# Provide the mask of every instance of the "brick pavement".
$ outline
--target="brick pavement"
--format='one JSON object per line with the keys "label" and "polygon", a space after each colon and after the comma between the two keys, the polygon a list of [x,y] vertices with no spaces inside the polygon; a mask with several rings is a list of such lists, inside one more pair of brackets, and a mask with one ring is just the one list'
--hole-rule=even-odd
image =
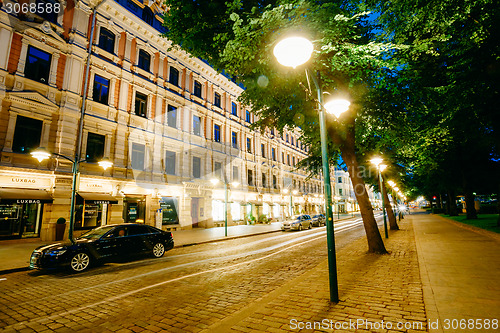
{"label": "brick pavement", "polygon": [[[297,331],[304,326],[303,332],[387,332],[419,332],[427,330],[426,317],[412,222],[408,218],[400,223],[401,231],[392,232],[385,245],[391,252],[387,255],[366,254],[366,241],[363,237],[338,251],[337,255],[340,301],[337,305],[329,302],[327,261],[323,261],[320,265],[285,285],[273,295],[269,295],[257,301],[235,314],[207,328],[205,332],[278,332]],[[397,328],[398,322],[407,327]],[[354,326],[358,320],[362,321],[358,327]],[[393,329],[388,329],[391,324]]]}

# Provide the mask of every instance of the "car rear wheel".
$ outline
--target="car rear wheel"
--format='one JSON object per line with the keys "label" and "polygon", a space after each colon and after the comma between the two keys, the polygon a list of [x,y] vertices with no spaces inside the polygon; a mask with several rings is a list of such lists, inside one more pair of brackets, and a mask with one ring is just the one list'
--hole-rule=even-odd
{"label": "car rear wheel", "polygon": [[79,252],[73,256],[70,263],[70,267],[72,271],[77,272],[81,272],[87,269],[90,265],[91,260],[90,257],[87,253],[83,252]]}
{"label": "car rear wheel", "polygon": [[161,243],[156,243],[153,247],[152,253],[154,257],[159,258],[163,256],[165,252],[165,248],[163,244]]}

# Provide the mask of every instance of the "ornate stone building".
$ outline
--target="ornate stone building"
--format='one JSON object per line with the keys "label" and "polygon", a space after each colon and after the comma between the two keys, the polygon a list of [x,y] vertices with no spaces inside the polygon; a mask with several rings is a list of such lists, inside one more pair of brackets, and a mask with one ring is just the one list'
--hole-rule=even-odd
{"label": "ornate stone building", "polygon": [[[165,229],[215,226],[223,219],[225,190],[222,182],[214,186],[210,180],[216,176],[229,186],[229,223],[245,223],[251,216],[281,219],[289,212],[290,194],[294,189],[293,211],[313,213],[322,210],[322,183],[320,178],[306,179],[306,173],[294,167],[307,153],[298,131],[288,131],[282,134],[249,130],[255,118],[250,109],[236,101],[243,89],[201,60],[177,50],[168,51],[171,43],[162,37],[161,13],[165,10],[159,2],[128,0],[104,0],[98,7],[93,25],[93,3],[69,0],[61,4],[59,13],[23,14],[12,11],[14,2],[6,0],[0,12],[0,237],[40,237],[44,240],[54,240],[55,221],[61,217],[69,221],[72,178],[72,162],[63,157],[74,157],[78,141],[82,106],[84,111],[81,156],[86,160],[81,163],[77,186],[75,234],[103,224],[134,222],[156,225]],[[39,146],[61,156],[39,162],[28,153]],[[102,158],[110,159],[114,166],[104,171],[96,162]],[[54,6],[57,2],[35,0],[43,6]],[[88,51],[90,35],[94,36],[90,57]],[[85,76],[87,60],[91,71]]]}

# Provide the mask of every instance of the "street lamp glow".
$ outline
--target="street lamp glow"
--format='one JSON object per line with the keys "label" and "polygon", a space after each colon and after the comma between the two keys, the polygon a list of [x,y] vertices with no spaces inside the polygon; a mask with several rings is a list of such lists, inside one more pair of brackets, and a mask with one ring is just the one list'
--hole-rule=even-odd
{"label": "street lamp glow", "polygon": [[40,147],[35,150],[31,152],[32,157],[36,158],[39,162],[41,162],[46,159],[50,158],[53,155],[44,148]]}
{"label": "street lamp glow", "polygon": [[234,182],[231,183],[232,187],[236,187],[235,188],[239,186],[240,185],[239,182],[234,181]]}
{"label": "street lamp glow", "polygon": [[282,40],[275,45],[273,52],[279,63],[285,66],[294,68],[307,62],[310,58],[312,54],[313,50],[313,45],[308,39],[301,37],[289,37]]}
{"label": "street lamp glow", "polygon": [[214,185],[218,184],[219,180],[216,178],[212,178],[211,180],[210,178],[210,182]]}
{"label": "street lamp glow", "polygon": [[378,168],[378,167],[381,163],[382,165],[383,159],[379,157],[375,157],[370,160],[370,162]]}
{"label": "street lamp glow", "polygon": [[383,172],[387,167],[388,166],[384,164],[380,164],[378,167],[381,172]]}
{"label": "street lamp glow", "polygon": [[98,164],[100,166],[105,170],[106,170],[111,167],[113,166],[113,161],[112,163],[109,159],[105,158],[105,159],[99,161]]}
{"label": "street lamp glow", "polygon": [[327,113],[334,114],[338,119],[341,114],[349,109],[350,103],[347,99],[335,99],[331,100],[324,104]]}
{"label": "street lamp glow", "polygon": [[393,181],[392,180],[388,181],[388,184],[392,187],[394,188],[396,185],[397,184]]}
{"label": "street lamp glow", "polygon": [[298,191],[297,190],[293,190],[292,194],[293,193],[295,195],[299,194],[298,193]]}
{"label": "street lamp glow", "polygon": [[284,189],[283,192],[285,194],[287,194],[289,190],[288,189]]}

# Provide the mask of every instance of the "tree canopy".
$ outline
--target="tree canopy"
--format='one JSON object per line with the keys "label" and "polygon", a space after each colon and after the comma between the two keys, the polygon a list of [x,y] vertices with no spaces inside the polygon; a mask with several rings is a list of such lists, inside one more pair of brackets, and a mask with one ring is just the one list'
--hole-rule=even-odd
{"label": "tree canopy", "polygon": [[[169,10],[165,15],[166,35],[176,47],[180,47],[197,57],[205,59],[217,69],[224,70],[246,87],[239,100],[250,106],[260,119],[253,126],[282,129],[299,125],[303,132],[302,141],[310,146],[309,158],[304,163],[314,172],[320,164],[319,135],[315,97],[303,69],[307,67],[310,75],[317,75],[325,92],[348,94],[352,104],[349,111],[336,120],[332,115],[327,119],[331,160],[334,164],[341,154],[353,182],[364,183],[364,179],[355,179],[360,165],[365,165],[371,154],[378,152],[394,165],[392,173],[398,177],[406,177],[416,190],[427,194],[459,191],[470,193],[482,183],[498,185],[499,130],[498,85],[500,81],[498,7],[492,0],[426,2],[409,0],[296,1],[190,1],[166,0]],[[279,40],[290,34],[301,35],[313,41],[315,48],[312,58],[307,64],[296,69],[287,69],[277,63],[271,50]],[[477,168],[487,172],[493,182],[484,182],[484,174]]]}

